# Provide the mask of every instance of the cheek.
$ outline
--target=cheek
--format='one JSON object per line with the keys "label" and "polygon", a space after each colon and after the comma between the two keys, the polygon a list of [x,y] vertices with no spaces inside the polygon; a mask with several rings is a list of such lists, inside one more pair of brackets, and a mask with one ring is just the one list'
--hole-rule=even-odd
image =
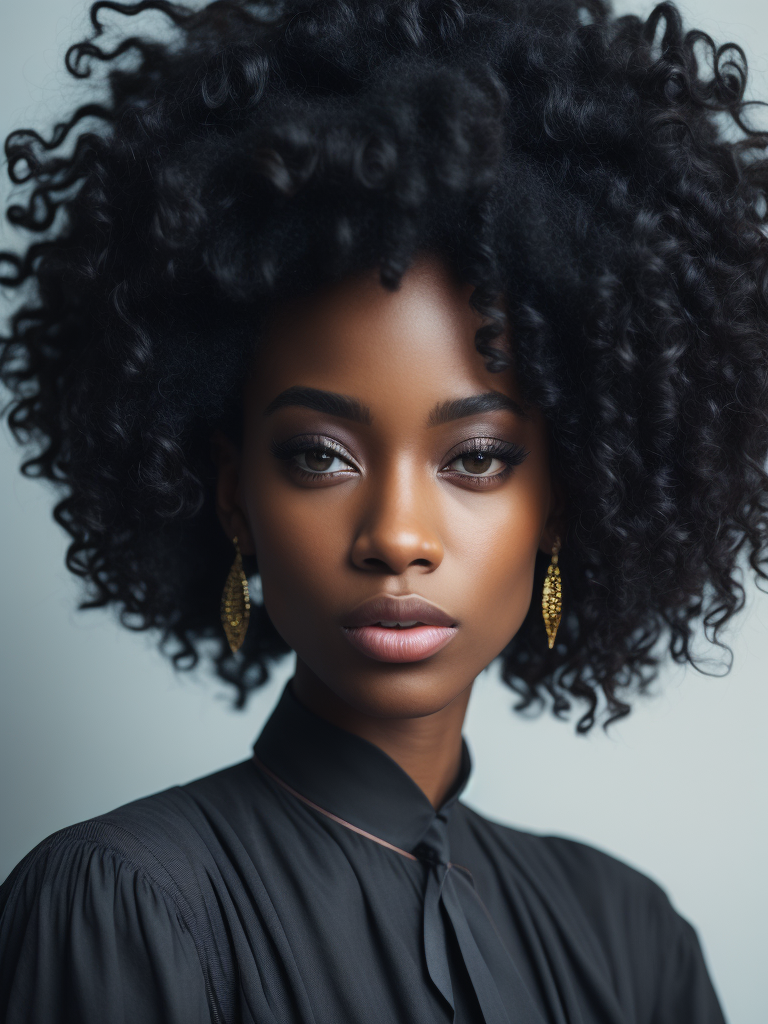
{"label": "cheek", "polygon": [[345,530],[339,527],[343,509],[331,490],[321,494],[311,491],[301,492],[279,479],[269,481],[266,486],[247,488],[246,500],[263,587],[265,603],[276,626],[283,633],[290,622],[306,623],[313,620],[312,609],[327,598],[339,573],[345,566],[348,547]]}
{"label": "cheek", "polygon": [[481,509],[476,502],[472,508],[453,509],[450,517],[451,535],[448,547],[465,586],[465,603],[477,627],[491,646],[500,648],[506,645],[521,624],[530,606],[536,557],[548,507],[548,489],[534,480],[491,498]]}

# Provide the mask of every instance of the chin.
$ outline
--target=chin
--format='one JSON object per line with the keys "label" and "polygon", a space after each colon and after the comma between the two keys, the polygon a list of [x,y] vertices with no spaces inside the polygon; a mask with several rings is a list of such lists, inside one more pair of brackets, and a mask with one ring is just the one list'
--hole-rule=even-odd
{"label": "chin", "polygon": [[361,713],[382,718],[420,718],[439,712],[453,701],[472,684],[475,676],[470,673],[457,676],[455,665],[450,675],[446,670],[420,663],[402,665],[387,665],[376,663],[375,669],[333,675],[323,679],[327,687],[338,697]]}

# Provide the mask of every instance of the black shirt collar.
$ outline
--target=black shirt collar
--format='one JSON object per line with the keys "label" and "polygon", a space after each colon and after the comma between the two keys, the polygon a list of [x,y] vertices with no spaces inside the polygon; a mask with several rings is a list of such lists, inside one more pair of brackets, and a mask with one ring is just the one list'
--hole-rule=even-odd
{"label": "black shirt collar", "polygon": [[467,783],[472,767],[466,743],[462,742],[462,758],[458,777],[437,813],[421,789],[399,765],[377,746],[322,719],[299,702],[288,684],[254,746],[255,755],[268,769],[303,796],[353,825],[407,851],[412,850],[421,840],[437,815],[445,819]]}

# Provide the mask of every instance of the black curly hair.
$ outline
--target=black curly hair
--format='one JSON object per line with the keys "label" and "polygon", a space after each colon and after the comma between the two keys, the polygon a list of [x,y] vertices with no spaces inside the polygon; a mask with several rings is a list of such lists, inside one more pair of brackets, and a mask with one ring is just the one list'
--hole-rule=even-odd
{"label": "black curly hair", "polygon": [[[115,605],[130,628],[160,630],[162,644],[183,668],[209,649],[221,676],[236,687],[239,707],[287,647],[259,608],[241,654],[230,657],[219,621],[219,597],[232,555],[214,514],[209,438],[216,426],[238,435],[241,387],[259,327],[273,304],[365,267],[378,268],[384,285],[394,289],[419,252],[436,252],[474,290],[471,303],[485,318],[476,343],[494,370],[506,362],[496,340],[509,323],[520,387],[550,424],[554,470],[567,497],[567,536],[562,558],[566,612],[554,651],[547,649],[538,600],[502,657],[502,674],[525,708],[544,699],[561,715],[577,700],[586,703],[578,728],[628,713],[627,695],[650,684],[662,655],[697,664],[697,626],[714,642],[744,600],[742,568],[766,577],[768,339],[767,138],[747,122],[746,63],[742,49],[684,29],[674,4],[661,3],[647,19],[614,16],[604,0],[221,0],[197,10],[160,0],[95,3],[92,37],[68,50],[67,68],[78,79],[105,65],[101,91],[45,137],[31,130],[14,131],[5,143],[10,176],[22,196],[6,213],[11,224],[36,236],[23,254],[2,253],[0,281],[19,297],[0,347],[0,375],[12,393],[8,420],[17,440],[33,447],[24,469],[62,487],[55,517],[72,537],[66,562],[91,588],[83,607]],[[101,18],[106,10],[130,17],[159,11],[172,25],[166,36],[122,35],[110,50]]]}

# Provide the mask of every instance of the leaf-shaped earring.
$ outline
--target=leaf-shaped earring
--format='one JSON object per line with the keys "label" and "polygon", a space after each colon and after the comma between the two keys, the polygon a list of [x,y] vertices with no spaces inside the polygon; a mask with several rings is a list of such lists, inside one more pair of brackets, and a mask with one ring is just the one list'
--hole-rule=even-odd
{"label": "leaf-shaped earring", "polygon": [[243,644],[248,626],[250,614],[250,598],[247,578],[243,569],[242,558],[237,537],[233,537],[233,542],[236,552],[236,556],[227,578],[222,595],[220,610],[222,624],[232,653],[236,653]]}
{"label": "leaf-shaped earring", "polygon": [[558,536],[553,545],[550,565],[548,567],[543,586],[542,601],[542,612],[550,651],[554,646],[556,637],[562,614],[562,583],[560,569],[558,565],[558,556],[561,544]]}

